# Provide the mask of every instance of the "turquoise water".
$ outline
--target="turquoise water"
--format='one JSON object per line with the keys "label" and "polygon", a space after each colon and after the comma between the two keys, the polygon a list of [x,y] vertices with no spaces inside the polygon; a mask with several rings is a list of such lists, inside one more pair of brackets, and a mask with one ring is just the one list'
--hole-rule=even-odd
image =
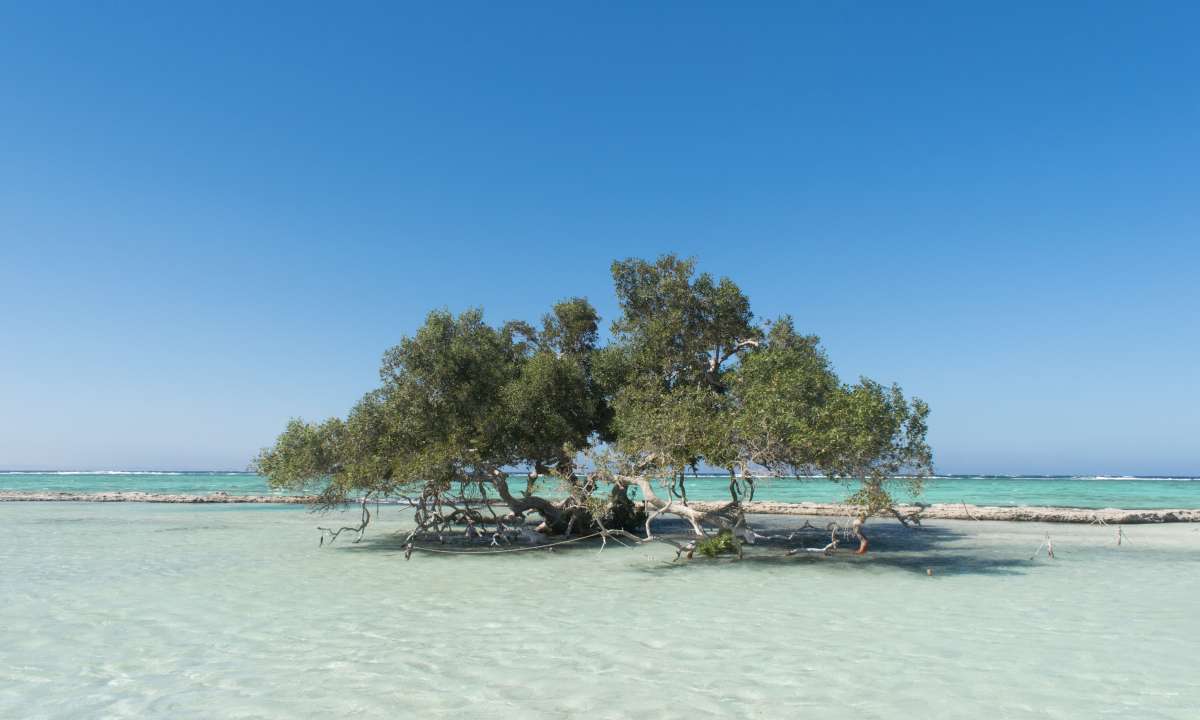
{"label": "turquoise water", "polygon": [[[544,719],[849,717],[854,718],[1139,718],[1194,719],[1200,703],[1200,613],[1200,533],[1188,524],[1127,527],[1128,541],[1117,547],[1112,527],[931,521],[925,530],[903,531],[892,523],[871,523],[872,552],[861,559],[850,554],[671,565],[662,546],[563,549],[481,557],[416,554],[408,563],[389,531],[406,525],[399,509],[387,509],[364,543],[318,546],[314,527],[355,517],[320,518],[293,507],[0,502],[0,597],[0,718],[511,718]],[[1053,533],[1057,557],[1029,560],[1047,532]]]}
{"label": "turquoise water", "polygon": [[270,490],[263,477],[252,473],[238,472],[170,472],[148,471],[78,471],[24,472],[0,471],[0,491],[80,492],[85,493],[136,491],[169,494],[206,494],[219,491],[240,495],[286,494]]}
{"label": "turquoise water", "polygon": [[[1112,478],[1097,476],[1063,477],[1029,476],[942,476],[927,480],[921,500],[932,503],[962,503],[1003,506],[1036,505],[1091,508],[1116,507],[1131,509],[1160,508],[1200,508],[1200,478]],[[149,473],[107,472],[100,473],[76,472],[28,473],[0,472],[0,490],[85,492],[134,491],[182,494],[204,494],[219,491],[247,495],[274,494],[261,477],[250,473],[209,472]],[[849,492],[844,486],[822,479],[796,479],[761,481],[755,496],[758,500],[832,502],[843,500]],[[726,479],[702,476],[687,480],[689,498],[701,500],[728,498]],[[898,492],[901,499],[910,499],[906,493]]]}

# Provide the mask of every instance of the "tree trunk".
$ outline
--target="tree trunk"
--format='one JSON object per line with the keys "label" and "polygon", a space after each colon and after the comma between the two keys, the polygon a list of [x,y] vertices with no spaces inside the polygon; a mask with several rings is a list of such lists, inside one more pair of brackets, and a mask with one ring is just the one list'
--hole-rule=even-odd
{"label": "tree trunk", "polygon": [[[572,483],[572,492],[570,496],[558,504],[544,498],[533,496],[516,497],[512,495],[506,475],[493,475],[492,483],[500,496],[514,514],[537,513],[544,519],[538,531],[553,535],[567,535],[594,532],[600,528],[592,514],[592,509],[588,504],[590,483],[581,487],[578,482]],[[632,531],[640,529],[645,519],[644,512],[630,500],[625,487],[615,486],[610,495],[611,505],[607,513],[600,520],[604,527],[610,530],[618,529]]]}
{"label": "tree trunk", "polygon": [[[732,525],[721,515],[735,504],[733,503],[715,511],[706,512],[698,511],[683,503],[672,499],[665,501],[658,497],[648,479],[640,476],[620,476],[616,478],[618,486],[637,486],[642,492],[645,498],[645,506],[651,520],[658,515],[666,513],[677,515],[691,524],[694,534],[701,538],[706,536],[701,524],[703,522],[710,522],[724,529],[731,529]],[[648,536],[651,530],[647,527],[646,532]]]}
{"label": "tree trunk", "polygon": [[869,541],[865,534],[862,532],[862,528],[866,521],[866,516],[860,516],[853,521],[851,528],[853,534],[859,540],[860,544],[855,554],[859,555],[863,555],[867,553],[869,546]]}

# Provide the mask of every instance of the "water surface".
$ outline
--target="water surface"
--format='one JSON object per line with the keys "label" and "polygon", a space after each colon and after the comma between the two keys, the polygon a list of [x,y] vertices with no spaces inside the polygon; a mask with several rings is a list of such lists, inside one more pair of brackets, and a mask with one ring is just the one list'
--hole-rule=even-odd
{"label": "water surface", "polygon": [[[318,547],[314,526],[354,517],[316,517],[299,508],[67,503],[0,504],[5,540],[0,546],[0,718],[292,718],[296,717],[749,718],[804,717],[1195,718],[1200,701],[1200,618],[1195,611],[1200,585],[1200,534],[1189,524],[1127,527],[1128,539],[1119,547],[1112,527],[944,521],[915,534],[875,522],[871,555],[671,565],[664,547],[563,549],[483,557],[416,555],[408,563],[387,531],[405,524],[398,509],[388,509],[365,543]],[[1055,540],[1056,559],[1029,559],[1048,531]]]}
{"label": "water surface", "polygon": [[[1200,478],[1069,476],[959,476],[938,476],[925,481],[924,491],[919,497],[923,502],[1004,506],[1035,505],[1088,508],[1116,507],[1130,509],[1174,508],[1179,509],[1200,508]],[[217,472],[0,472],[0,490],[96,493],[122,491],[176,494],[205,494],[221,491],[236,495],[289,494],[269,489],[264,478],[251,473]],[[755,499],[794,502],[841,502],[853,491],[853,483],[847,486],[821,478],[763,480],[759,484]],[[728,499],[727,478],[702,476],[688,479],[686,484],[690,500]],[[902,500],[915,499],[900,487],[896,495]],[[525,479],[514,477],[522,485]]]}

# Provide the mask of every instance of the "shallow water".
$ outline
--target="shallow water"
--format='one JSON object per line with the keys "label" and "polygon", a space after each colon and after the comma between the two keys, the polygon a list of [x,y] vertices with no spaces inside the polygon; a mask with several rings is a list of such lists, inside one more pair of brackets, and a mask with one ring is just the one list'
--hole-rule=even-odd
{"label": "shallow water", "polygon": [[31,492],[65,492],[88,493],[113,492],[141,492],[171,494],[205,494],[221,491],[237,495],[290,494],[271,490],[264,478],[256,474],[241,472],[168,472],[76,471],[30,472],[7,471],[0,473],[0,490]]}
{"label": "shallow water", "polygon": [[[923,502],[1004,506],[1027,505],[1092,508],[1115,507],[1130,509],[1163,508],[1200,508],[1200,478],[1115,478],[1096,476],[977,476],[940,476],[926,480],[924,491],[919,498]],[[251,473],[209,472],[0,472],[0,490],[94,493],[124,491],[177,494],[205,494],[221,491],[236,495],[290,494],[270,490],[262,477]],[[852,492],[853,488],[820,478],[760,480],[755,499],[791,502],[841,502]],[[688,498],[699,500],[723,500],[728,498],[727,478],[701,476],[687,479]],[[914,499],[900,486],[895,489],[900,500]]]}
{"label": "shallow water", "polygon": [[[988,715],[999,718],[1196,718],[1200,700],[1199,646],[1200,534],[1191,525],[1133,526],[1119,548],[1112,527],[945,521],[913,533],[886,523],[872,524],[872,554],[670,565],[666,547],[543,550],[485,557],[416,554],[409,563],[386,531],[404,523],[399,510],[387,509],[364,543],[318,547],[315,526],[352,518],[318,518],[298,508],[65,503],[0,504],[5,540],[0,546],[0,718],[348,717],[655,718],[824,716],[958,718]],[[1056,558],[1029,559],[1048,531],[1054,539]]]}

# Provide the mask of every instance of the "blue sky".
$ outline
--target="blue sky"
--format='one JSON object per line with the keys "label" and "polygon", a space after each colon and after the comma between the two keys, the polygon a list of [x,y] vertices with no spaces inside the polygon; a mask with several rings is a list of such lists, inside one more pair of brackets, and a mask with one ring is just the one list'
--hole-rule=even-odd
{"label": "blue sky", "polygon": [[340,415],[375,382],[379,356],[434,308],[484,305],[491,320],[538,317],[556,298],[586,294],[610,320],[615,308],[607,267],[612,258],[677,251],[742,284],[762,317],[790,311],[803,329],[820,335],[842,376],[895,381],[932,404],[931,436],[940,472],[1200,474],[1200,47],[1196,4],[1161,4],[781,3],[309,4],[0,4],[0,468],[241,468],[290,418]]}

